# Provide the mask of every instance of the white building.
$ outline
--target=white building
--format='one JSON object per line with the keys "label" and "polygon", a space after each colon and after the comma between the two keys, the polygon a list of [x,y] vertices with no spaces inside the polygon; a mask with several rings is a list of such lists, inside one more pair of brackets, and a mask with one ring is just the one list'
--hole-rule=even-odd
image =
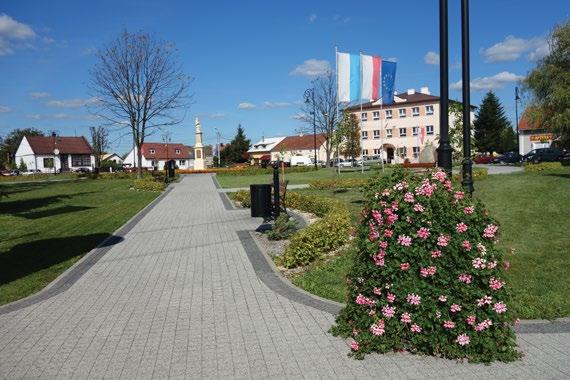
{"label": "white building", "polygon": [[[439,97],[431,95],[427,87],[422,87],[418,93],[413,88],[404,93],[395,95],[393,104],[381,105],[380,101],[363,104],[361,109],[360,105],[348,108],[349,111],[357,115],[360,119],[362,156],[381,156],[389,162],[400,163],[407,159],[411,162],[418,162],[421,151],[427,146],[437,147],[438,143],[436,139],[439,135]],[[449,124],[452,126],[454,116],[450,114]],[[474,108],[472,106],[471,121],[474,120]]]}
{"label": "white building", "polygon": [[[182,169],[193,169],[194,163],[194,153],[192,147],[177,143],[145,143],[141,145],[142,157],[141,167],[151,170],[163,170],[167,161],[174,160],[177,168]],[[131,167],[136,167],[135,163],[137,159],[137,147],[130,151],[124,160],[123,165]]]}
{"label": "white building", "polygon": [[271,161],[283,160],[281,161],[290,162],[292,156],[300,156],[310,158],[313,163],[315,160],[315,139],[316,141],[316,160],[326,161],[326,150],[325,145],[326,141],[324,133],[315,135],[311,134],[302,135],[288,136],[281,140],[271,151]]}
{"label": "white building", "polygon": [[554,139],[554,135],[540,125],[533,124],[528,120],[528,116],[525,111],[518,124],[519,134],[519,154],[524,155],[528,153],[533,149],[546,148],[550,147]]}
{"label": "white building", "polygon": [[115,153],[110,153],[106,154],[103,154],[101,158],[101,161],[109,161],[113,162],[118,165],[120,165],[124,162],[123,161],[122,157]]}
{"label": "white building", "polygon": [[251,165],[256,165],[261,163],[261,161],[271,161],[271,155],[272,149],[286,137],[284,136],[277,137],[263,138],[258,142],[252,145],[252,146],[247,152],[249,155],[249,160]]}
{"label": "white building", "polygon": [[48,173],[72,171],[81,168],[92,169],[95,163],[95,159],[90,145],[84,137],[36,136],[24,136],[15,154],[15,160],[18,165],[23,161],[26,165],[28,170],[38,170],[42,172]]}

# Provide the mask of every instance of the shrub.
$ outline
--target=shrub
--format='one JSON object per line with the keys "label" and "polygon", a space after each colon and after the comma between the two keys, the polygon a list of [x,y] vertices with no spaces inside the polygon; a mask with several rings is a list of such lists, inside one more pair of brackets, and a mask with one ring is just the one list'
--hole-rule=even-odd
{"label": "shrub", "polygon": [[266,235],[269,240],[281,240],[288,239],[291,235],[297,231],[297,222],[293,219],[289,217],[286,213],[281,213],[273,225],[271,230],[267,231]]}
{"label": "shrub", "polygon": [[[477,180],[486,179],[488,175],[488,169],[484,168],[477,168],[472,170],[472,176],[473,180]],[[459,173],[457,174],[453,174],[452,179],[456,181],[461,181],[462,179],[462,175],[463,174]]]}
{"label": "shrub", "polygon": [[472,361],[490,362],[495,360],[512,361],[521,356],[516,350],[515,335],[511,328],[513,317],[509,308],[510,293],[504,281],[504,270],[509,264],[503,260],[504,253],[494,246],[498,227],[481,202],[465,195],[462,191],[456,190],[443,172],[437,171],[422,175],[398,171],[391,176],[371,181],[365,192],[365,207],[362,221],[357,230],[357,254],[348,278],[349,301],[337,318],[336,325],[330,330],[336,335],[353,338],[352,355],[360,359],[367,353],[374,351],[382,353],[401,350],[450,358],[465,358]]}
{"label": "shrub", "polygon": [[242,207],[248,208],[251,207],[251,203],[250,192],[246,190],[242,190],[233,193],[229,193],[228,196],[233,200],[240,203]]}
{"label": "shrub", "polygon": [[166,186],[165,182],[161,182],[151,178],[145,178],[141,179],[135,179],[133,183],[135,185],[133,186],[135,190],[147,191],[160,192],[164,190]]}
{"label": "shrub", "polygon": [[310,188],[319,190],[328,189],[351,188],[360,187],[366,185],[368,179],[352,178],[338,178],[334,179],[328,179],[311,181],[309,184]]}
{"label": "shrub", "polygon": [[527,172],[534,172],[549,171],[559,169],[563,166],[560,162],[542,162],[544,163],[532,164],[525,164],[524,167],[524,171]]}

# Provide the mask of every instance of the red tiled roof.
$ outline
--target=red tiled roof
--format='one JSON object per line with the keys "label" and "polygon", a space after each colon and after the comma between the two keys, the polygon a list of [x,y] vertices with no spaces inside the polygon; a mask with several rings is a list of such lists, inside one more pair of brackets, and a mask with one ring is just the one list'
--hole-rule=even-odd
{"label": "red tiled roof", "polygon": [[531,123],[526,112],[524,112],[520,120],[519,119],[518,129],[521,130],[531,130],[544,129],[540,125],[534,124]]}
{"label": "red tiled roof", "polygon": [[[172,143],[167,144],[163,143],[144,143],[141,147],[142,155],[148,160],[155,160],[178,159],[190,159],[194,158],[193,151],[193,147],[185,146],[184,144]],[[179,153],[175,153],[178,149]]]}
{"label": "red tiled roof", "polygon": [[65,137],[59,136],[55,137],[47,136],[26,136],[26,138],[29,143],[34,154],[45,155],[53,154],[54,149],[57,148],[61,154],[92,154],[92,148],[84,137]]}
{"label": "red tiled roof", "polygon": [[[274,147],[271,151],[274,152],[293,150],[297,150],[314,149],[314,137],[311,133],[306,135],[302,135],[290,136],[285,137],[281,142]],[[317,146],[317,150],[326,140],[324,134],[316,134]]]}

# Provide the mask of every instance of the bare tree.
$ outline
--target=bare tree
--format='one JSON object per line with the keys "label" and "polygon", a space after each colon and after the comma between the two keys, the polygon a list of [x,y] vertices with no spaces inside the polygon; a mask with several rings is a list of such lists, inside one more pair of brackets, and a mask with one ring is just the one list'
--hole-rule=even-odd
{"label": "bare tree", "polygon": [[137,177],[142,178],[141,160],[142,156],[141,147],[146,137],[158,129],[180,123],[185,118],[176,115],[177,110],[185,109],[189,106],[191,98],[187,91],[192,79],[183,73],[177,61],[176,50],[172,44],[159,41],[144,33],[131,33],[124,31],[117,39],[97,54],[98,62],[91,72],[90,86],[96,99],[94,113],[108,122],[112,126],[130,129],[137,154]]}
{"label": "bare tree", "polygon": [[309,96],[301,108],[300,113],[295,117],[308,125],[303,129],[308,133],[313,133],[313,117],[312,113],[315,109],[315,118],[316,132],[324,135],[325,139],[325,147],[327,164],[331,162],[330,161],[334,146],[333,141],[333,136],[337,127],[338,121],[337,88],[335,74],[330,72],[313,80],[314,102],[312,96]]}
{"label": "bare tree", "polygon": [[99,126],[97,127],[90,127],[91,143],[93,151],[95,158],[95,166],[98,170],[101,165],[102,156],[104,152],[105,152],[109,145],[108,133],[108,129],[104,126]]}

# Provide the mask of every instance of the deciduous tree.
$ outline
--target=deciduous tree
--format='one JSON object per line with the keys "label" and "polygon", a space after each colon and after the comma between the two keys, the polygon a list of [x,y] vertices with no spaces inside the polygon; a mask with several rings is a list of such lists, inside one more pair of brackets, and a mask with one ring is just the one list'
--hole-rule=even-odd
{"label": "deciduous tree", "polygon": [[108,134],[108,129],[104,126],[99,126],[97,127],[90,127],[91,143],[93,151],[95,158],[95,166],[98,170],[101,166],[101,162],[103,153],[105,152],[109,145]]}
{"label": "deciduous tree", "polygon": [[24,136],[42,136],[45,134],[43,132],[37,129],[33,128],[25,128],[23,129],[17,129],[13,130],[9,133],[5,137],[0,143],[0,156],[3,158],[6,165],[15,166],[15,154]]}

